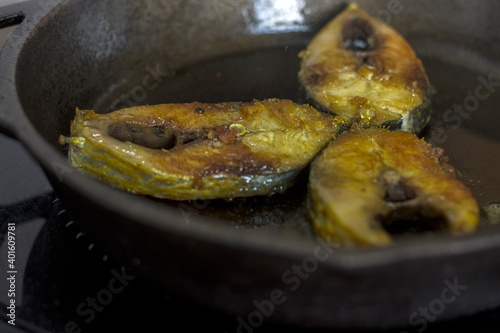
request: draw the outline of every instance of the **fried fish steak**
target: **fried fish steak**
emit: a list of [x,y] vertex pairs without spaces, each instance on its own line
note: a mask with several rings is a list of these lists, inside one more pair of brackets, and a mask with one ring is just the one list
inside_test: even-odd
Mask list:
[[309,106],[298,105],[288,100],[269,99],[261,101],[212,104],[204,103],[170,104],[133,107],[104,114],[98,114],[88,110],[77,110],[71,125],[71,137],[61,137],[60,142],[69,145],[69,155],[73,166],[111,185],[134,193],[175,200],[230,198],[271,194],[284,191],[291,185],[298,174],[329,141],[334,138],[344,122],[342,118],[326,115]]
[[320,110],[344,116],[356,122],[362,122],[366,126],[384,126],[411,132],[417,133],[430,121],[431,105],[429,98],[430,90],[429,81],[423,66],[411,47],[399,33],[361,9],[356,4],[352,3],[322,29],[299,55],[301,62],[299,74],[299,81],[310,103]]
[[348,244],[385,245],[393,242],[397,230],[409,232],[437,230],[448,230],[454,233],[464,233],[473,231],[478,226],[479,212],[477,204],[469,189],[457,178],[455,169],[449,165],[442,149],[433,147],[413,134],[399,130],[391,131],[384,129],[354,129],[341,134],[338,139],[332,141],[312,163],[309,178],[308,209],[316,233],[327,240]]

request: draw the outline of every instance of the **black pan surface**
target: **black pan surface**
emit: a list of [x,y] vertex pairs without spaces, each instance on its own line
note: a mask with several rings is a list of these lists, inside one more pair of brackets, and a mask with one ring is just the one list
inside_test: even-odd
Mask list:
[[[267,98],[285,98],[303,102],[297,86],[298,54],[318,30],[347,4],[339,1],[225,1],[65,1],[59,5],[34,0],[22,7],[10,7],[8,14],[26,18],[9,40],[1,56],[0,120],[2,127],[23,142],[41,164],[58,193],[91,236],[121,260],[140,260],[137,273],[180,295],[240,316],[251,326],[257,318],[307,326],[357,328],[416,326],[423,317],[417,310],[429,307],[439,320],[474,313],[500,303],[499,261],[500,233],[496,225],[499,206],[500,114],[496,109],[500,98],[500,45],[496,25],[500,7],[499,2],[428,1],[359,1],[359,5],[397,29],[407,38],[422,59],[435,91],[432,97],[434,108],[431,124],[421,135],[444,150],[474,193],[483,212],[480,230],[472,235],[457,237],[433,233],[399,237],[396,245],[382,249],[344,249],[327,246],[312,234],[304,209],[307,172],[292,189],[281,195],[224,201],[173,202],[131,195],[83,176],[69,166],[64,148],[56,142],[60,134],[68,134],[75,107],[92,109],[102,113],[132,105],[198,101],[203,102],[244,101]],[[272,301],[272,311],[262,307]]]

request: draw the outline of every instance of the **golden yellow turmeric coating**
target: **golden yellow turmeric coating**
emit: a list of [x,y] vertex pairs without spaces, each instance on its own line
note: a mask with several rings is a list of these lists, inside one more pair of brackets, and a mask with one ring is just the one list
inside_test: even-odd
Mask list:
[[211,104],[205,103],[171,104],[133,107],[105,114],[96,114],[91,111],[78,110],[71,126],[71,138],[61,137],[61,143],[70,145],[69,155],[73,165],[82,171],[119,188],[135,193],[177,200],[228,198],[270,194],[283,191],[291,185],[298,174],[331,139],[335,138],[344,123],[342,119],[323,114],[311,107],[294,103],[288,100],[269,99],[264,101]]
[[429,82],[421,62],[405,39],[393,29],[361,9],[355,4],[351,4],[320,31],[300,55],[301,61],[299,79],[313,105],[321,110],[344,116],[352,121],[362,122],[367,126],[389,126],[416,133],[420,131],[430,120]]
[[435,224],[426,227],[432,229],[447,229],[454,233],[470,232],[478,226],[479,213],[477,204],[469,189],[457,179],[454,169],[449,165],[441,149],[433,147],[413,134],[401,131],[391,131],[384,129],[351,129],[329,144],[325,149],[312,163],[309,180],[309,190],[308,207],[316,232],[327,240],[353,244],[386,245],[392,242],[392,237],[385,227],[396,228],[398,223],[406,223],[412,220],[415,224]]

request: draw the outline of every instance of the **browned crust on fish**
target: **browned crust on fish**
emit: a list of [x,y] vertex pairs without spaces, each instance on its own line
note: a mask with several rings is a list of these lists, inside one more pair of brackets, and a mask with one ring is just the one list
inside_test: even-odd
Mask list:
[[[314,105],[320,109],[348,117],[355,121],[364,116],[371,126],[378,126],[390,121],[404,118],[405,114],[425,103],[430,91],[428,79],[421,61],[403,37],[393,29],[361,9],[356,4],[351,4],[320,31],[301,54],[301,68],[299,74],[299,80]],[[427,113],[417,115],[425,118],[418,122],[412,120],[403,125],[410,131],[417,132],[428,122]],[[366,49],[348,47],[345,40],[350,38],[358,38],[366,41]]]
[[[62,139],[62,143],[69,143],[72,163],[81,170],[117,187],[136,193],[177,200],[226,198],[256,195],[267,195],[283,191],[292,185],[295,177],[331,139],[335,138],[341,127],[342,120],[319,112],[310,106],[296,104],[289,100],[269,99],[255,102],[169,104],[134,107],[100,115],[88,110],[78,110],[71,129],[71,138]],[[159,147],[152,148],[139,143],[147,142],[148,135],[152,135]],[[158,135],[163,135],[168,146],[162,147]]]
[[434,147],[410,133],[401,131],[391,131],[383,129],[350,130],[331,143],[312,163],[310,177],[309,209],[316,232],[327,240],[374,245],[385,245],[392,242],[392,237],[382,224],[385,219],[389,219],[391,223],[398,223],[398,219],[411,219],[416,215],[423,220],[429,219],[441,224],[447,229],[454,233],[470,232],[476,229],[479,219],[479,212],[477,204],[470,190],[458,179],[455,171],[441,149]]

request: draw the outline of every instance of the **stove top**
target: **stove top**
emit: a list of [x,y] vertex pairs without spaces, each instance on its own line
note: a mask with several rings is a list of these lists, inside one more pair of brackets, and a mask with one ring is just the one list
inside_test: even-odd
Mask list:
[[[29,332],[145,332],[170,329],[177,325],[187,331],[209,331],[248,333],[287,330],[293,332],[307,332],[312,330],[267,323],[254,327],[244,324],[235,316],[218,312],[158,290],[139,276],[132,275],[129,271],[130,266],[141,264],[137,262],[122,263],[107,255],[79,228],[54,192],[38,165],[18,142],[0,134],[0,332],[24,333]],[[408,327],[384,332],[424,332],[433,333],[449,330],[455,332],[468,332],[474,329],[484,333],[497,332],[500,325],[500,309],[491,309],[477,315],[448,322],[438,322],[437,317],[427,313],[428,320],[410,323]],[[0,30],[0,46],[4,43],[11,28]]]

